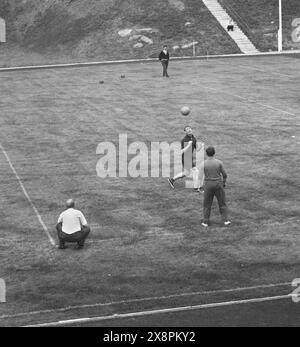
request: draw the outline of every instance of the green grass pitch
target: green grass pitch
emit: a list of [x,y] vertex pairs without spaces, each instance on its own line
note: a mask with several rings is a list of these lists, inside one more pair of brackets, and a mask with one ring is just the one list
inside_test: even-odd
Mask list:
[[[40,322],[38,315],[2,319],[1,317],[30,311],[63,308],[67,306],[109,302],[198,291],[239,287],[290,281],[300,276],[299,200],[299,98],[300,60],[284,56],[171,62],[169,67],[170,79],[161,78],[161,67],[158,63],[96,66],[91,67],[10,72],[0,72],[0,123],[1,143],[51,235],[56,239],[55,224],[67,198],[73,197],[94,228],[84,250],[76,251],[72,247],[60,252],[51,245],[4,155],[0,152],[0,276],[7,282],[7,303],[0,306],[0,325]],[[228,172],[227,195],[232,224],[230,228],[222,228],[216,202],[212,214],[212,227],[206,230],[201,229],[202,197],[185,188],[182,181],[172,191],[165,178],[98,178],[96,172],[98,143],[105,141],[117,142],[119,133],[127,133],[129,141],[166,141],[170,143],[183,138],[183,126],[191,124],[197,138],[215,147]],[[162,302],[147,302],[141,307],[135,302],[127,310],[161,308]],[[104,306],[97,309],[98,316],[120,312],[113,306]],[[186,104],[193,110],[188,117],[180,116],[180,107]],[[49,314],[48,319],[74,317],[74,313]]]

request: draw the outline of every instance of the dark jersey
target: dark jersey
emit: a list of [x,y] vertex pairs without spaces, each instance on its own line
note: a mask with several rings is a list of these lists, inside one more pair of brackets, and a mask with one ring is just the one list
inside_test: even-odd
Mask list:
[[181,149],[184,149],[188,144],[191,140],[193,142],[192,145],[189,150],[182,154],[182,164],[186,170],[196,166],[194,154],[194,152],[197,147],[197,141],[194,135],[186,135],[181,141]]
[[168,51],[166,55],[164,51],[161,51],[159,55],[159,60],[169,61],[170,55],[169,57],[169,53]]

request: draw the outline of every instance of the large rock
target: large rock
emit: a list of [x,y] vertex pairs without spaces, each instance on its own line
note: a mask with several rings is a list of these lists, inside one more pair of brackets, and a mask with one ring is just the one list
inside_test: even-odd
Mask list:
[[132,29],[124,29],[122,30],[121,30],[118,32],[119,36],[123,37],[127,37],[128,36],[132,33]]
[[142,33],[144,32],[149,33],[158,33],[160,32],[159,29],[153,28],[136,28],[133,30],[137,33]]
[[136,28],[135,31],[138,32],[152,32],[153,29],[151,28]]
[[144,46],[143,43],[139,42],[137,43],[132,47],[137,48],[142,48]]
[[140,42],[141,41],[148,44],[153,44],[153,40],[145,36],[141,36],[140,38]]
[[142,36],[143,35],[132,35],[131,37],[130,35],[129,41],[135,40],[139,40]]
[[179,0],[169,0],[169,3],[170,5],[178,10],[182,11],[185,10],[185,6],[183,2]]

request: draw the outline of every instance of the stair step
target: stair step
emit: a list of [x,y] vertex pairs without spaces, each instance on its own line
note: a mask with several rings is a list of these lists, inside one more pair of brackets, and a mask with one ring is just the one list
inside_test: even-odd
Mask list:
[[[228,32],[231,38],[232,38],[243,53],[255,53],[259,52],[253,44],[235,22],[233,21],[234,28],[234,32]],[[213,15],[224,29],[227,30],[228,21],[233,19],[231,17],[227,12],[220,3],[216,0],[202,0],[208,9]]]

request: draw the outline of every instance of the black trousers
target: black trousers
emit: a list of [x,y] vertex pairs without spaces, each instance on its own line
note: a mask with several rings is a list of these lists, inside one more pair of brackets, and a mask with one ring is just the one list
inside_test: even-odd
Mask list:
[[228,33],[230,31],[234,31],[234,26],[232,25],[228,25],[227,28]]
[[161,62],[163,69],[163,77],[168,77],[168,73],[167,71],[169,62],[167,61],[161,61]]
[[223,186],[223,182],[219,181],[205,181],[204,188],[204,196],[203,213],[204,217],[203,221],[204,223],[208,223],[210,217],[212,204],[213,202],[214,196],[216,196],[218,202],[220,214],[221,214],[223,222],[227,221],[228,219],[228,213],[225,194],[225,190]]
[[72,243],[77,242],[79,246],[83,246],[86,239],[90,232],[90,227],[86,226],[82,226],[81,230],[72,234],[67,234],[62,231],[62,223],[58,223],[56,226],[59,242],[60,247],[65,245],[65,242],[70,242]]

